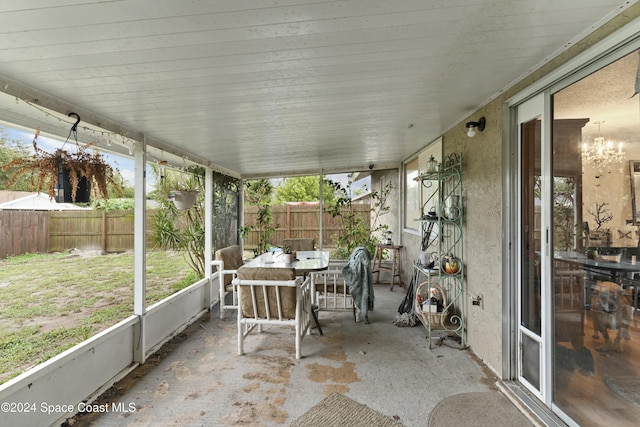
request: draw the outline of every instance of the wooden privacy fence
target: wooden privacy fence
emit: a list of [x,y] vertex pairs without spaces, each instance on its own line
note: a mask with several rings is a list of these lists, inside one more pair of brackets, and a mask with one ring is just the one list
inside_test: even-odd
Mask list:
[[49,232],[50,239],[49,252],[57,252],[66,250],[71,248],[100,250],[104,253],[120,252],[133,249],[134,223],[134,211],[92,211],[75,211],[51,212]]
[[[88,250],[100,250],[105,253],[120,252],[133,249],[134,223],[133,211],[116,210],[107,212],[94,210],[78,211],[22,211],[0,210],[0,259],[26,253],[42,253],[63,251],[73,248]],[[155,211],[147,211],[147,223],[148,227],[153,223],[151,217]]]
[[[27,253],[43,253],[64,251],[73,248],[85,250],[100,250],[105,253],[121,252],[133,249],[134,231],[133,211],[114,210],[109,212],[92,210],[64,211],[22,211],[0,210],[0,259]],[[272,244],[281,244],[284,239],[293,238],[314,238],[317,245],[319,241],[319,205],[310,204],[282,205],[272,206],[274,223],[279,227],[271,240]],[[333,218],[326,211],[323,215],[323,245],[329,247],[334,246],[335,237],[343,232],[341,220]],[[245,209],[245,225],[256,225],[257,207],[248,205]],[[351,206],[354,212],[368,219],[370,214],[370,204],[364,203]],[[250,249],[258,246],[258,232],[252,229],[244,244]],[[155,211],[147,211],[147,227],[153,227],[152,217]]]
[[12,256],[27,253],[44,253],[48,252],[49,246],[49,225],[50,211],[24,211],[0,210],[0,259],[4,259],[8,256]]
[[[272,206],[273,224],[277,226],[274,236],[270,239],[273,244],[281,244],[284,239],[295,238],[314,238],[317,246],[319,242],[319,204],[292,204]],[[344,232],[342,223],[339,218],[333,218],[329,212],[323,212],[323,245],[329,247],[334,246],[335,238]],[[256,226],[258,206],[245,206],[244,215],[244,225]],[[354,213],[363,216],[368,222],[370,218],[370,203],[365,203],[351,205]],[[254,248],[258,246],[258,230],[251,230],[244,243],[247,248]]]

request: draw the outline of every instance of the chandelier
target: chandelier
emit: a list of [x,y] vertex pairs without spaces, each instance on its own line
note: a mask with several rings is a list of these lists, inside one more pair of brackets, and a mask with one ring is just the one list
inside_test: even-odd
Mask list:
[[[604,137],[599,136],[594,138],[593,142],[590,144],[585,141],[582,145],[582,158],[583,164],[588,164],[596,168],[602,169],[613,165],[620,164],[625,160],[625,153],[622,151],[623,143],[619,142],[616,146],[612,141],[604,139]],[[599,125],[603,122],[596,122],[594,123]]]

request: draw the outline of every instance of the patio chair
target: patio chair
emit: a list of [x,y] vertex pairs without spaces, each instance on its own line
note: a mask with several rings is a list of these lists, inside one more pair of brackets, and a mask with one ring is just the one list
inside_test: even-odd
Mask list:
[[314,308],[319,311],[353,311],[355,322],[356,318],[356,308],[343,274],[341,270],[336,269],[313,272],[311,274],[312,304]]
[[[219,294],[219,306],[220,318],[224,319],[224,311],[237,309],[237,303],[238,299],[236,287],[231,283],[236,276],[237,269],[243,265],[242,248],[238,245],[234,245],[215,251],[215,259],[211,264],[216,267],[219,274],[219,281],[220,285]],[[232,294],[232,300],[231,304],[226,304],[226,294]]]
[[310,277],[303,280],[296,276],[295,270],[291,268],[285,268],[241,267],[237,272],[237,276],[232,282],[237,287],[239,296],[238,323],[238,355],[244,354],[244,340],[255,327],[261,333],[263,325],[294,327],[295,332],[295,349],[296,359],[301,359],[301,346],[304,335],[310,333],[311,313]]
[[315,242],[313,238],[294,238],[292,239],[284,239],[282,245],[290,247],[291,250],[302,251],[314,251]]

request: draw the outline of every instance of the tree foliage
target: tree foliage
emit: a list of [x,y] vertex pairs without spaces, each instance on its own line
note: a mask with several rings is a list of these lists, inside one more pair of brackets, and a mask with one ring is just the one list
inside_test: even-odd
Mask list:
[[129,198],[133,199],[135,196],[135,191],[132,185],[125,181],[121,173],[118,169],[113,169],[114,176],[114,180],[116,183],[120,183],[119,190],[119,195],[112,186],[108,186],[108,193],[109,199],[121,197],[126,199]]
[[274,188],[273,184],[268,179],[262,179],[258,180],[250,180],[245,183],[245,188],[244,199],[247,204],[256,206],[266,204],[271,204]]
[[[275,203],[298,202],[316,202],[320,200],[319,181],[319,176],[303,176],[299,177],[290,177],[285,179],[283,183],[276,188],[275,197]],[[323,197],[325,206],[335,203],[335,196],[334,189],[328,181],[323,180]]]
[[248,181],[245,186],[245,201],[250,205],[258,206],[257,218],[255,226],[245,226],[239,231],[244,239],[253,228],[258,232],[258,245],[255,251],[256,255],[267,252],[270,246],[270,242],[275,233],[277,226],[273,224],[273,215],[271,205],[274,189],[273,184],[268,180],[263,179],[259,180]]
[[571,177],[554,177],[553,200],[553,219],[554,241],[554,248],[558,250],[570,250],[576,248],[576,235],[582,235],[584,226],[576,223],[575,202],[575,178]]
[[[9,139],[5,128],[0,127],[0,189],[5,189],[10,181],[11,171],[6,171],[1,168],[2,165],[6,165],[19,158],[23,158],[29,156],[29,151],[18,141]],[[18,191],[30,191],[31,186],[29,176],[23,175],[16,178],[11,186],[12,189]]]
[[372,257],[375,252],[375,244],[381,241],[390,227],[381,221],[382,216],[390,212],[390,206],[386,203],[394,186],[389,181],[380,192],[374,191],[370,193],[371,206],[370,210],[371,214],[368,218],[355,213],[351,192],[351,184],[350,180],[346,187],[342,187],[339,183],[331,182],[337,196],[335,202],[327,207],[332,217],[341,219],[344,232],[336,238],[336,247],[331,256],[341,259],[347,259],[354,249],[362,246],[367,248]]
[[214,171],[213,178],[214,195],[213,200],[213,247],[217,249],[237,244],[239,240],[239,218],[240,200],[239,196],[240,190],[240,180]]
[[120,210],[133,211],[135,208],[135,202],[134,198],[122,198],[106,199],[100,198],[102,199],[96,199],[92,201],[91,206],[93,209],[106,211],[107,212],[115,210]]

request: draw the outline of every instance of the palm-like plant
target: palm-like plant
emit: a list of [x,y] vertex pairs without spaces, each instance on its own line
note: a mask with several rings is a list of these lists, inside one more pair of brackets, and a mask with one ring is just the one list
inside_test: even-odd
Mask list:
[[[198,190],[202,187],[204,175],[204,168],[190,168],[185,178],[176,173],[167,173],[163,178],[158,180],[155,189],[150,195],[161,204],[153,218],[153,225],[151,235],[151,240],[158,248],[171,249],[181,253],[191,268],[195,271],[199,278],[204,277],[205,268],[204,251],[205,236],[204,225],[204,196],[200,193],[192,209],[179,210],[169,198],[169,193],[176,188],[178,181],[182,181],[183,185],[188,186],[193,189]],[[158,167],[154,167],[154,173],[160,175]]]

